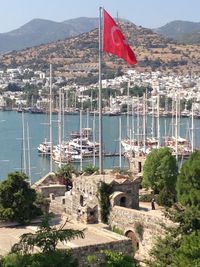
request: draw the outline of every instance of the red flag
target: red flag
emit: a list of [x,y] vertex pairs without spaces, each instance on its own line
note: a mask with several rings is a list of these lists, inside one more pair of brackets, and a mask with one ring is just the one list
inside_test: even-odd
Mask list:
[[133,51],[128,44],[127,44],[124,36],[118,27],[116,23],[112,17],[104,10],[104,23],[103,42],[103,51],[114,54],[120,58],[124,59],[127,63],[132,64],[136,64],[137,62],[135,55]]

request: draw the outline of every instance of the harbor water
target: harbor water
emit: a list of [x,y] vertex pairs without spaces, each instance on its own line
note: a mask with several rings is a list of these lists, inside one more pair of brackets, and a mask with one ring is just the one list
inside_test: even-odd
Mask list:
[[[0,111],[0,180],[4,180],[9,172],[24,170],[24,163],[28,172],[28,158],[30,154],[30,169],[32,183],[50,171],[50,161],[48,157],[40,156],[38,154],[37,147],[39,143],[43,142],[45,137],[49,139],[48,115],[44,114],[36,114],[24,113],[24,127],[25,137],[23,140],[22,114],[14,111]],[[120,134],[119,127],[119,116],[103,116],[103,129],[104,151],[110,153],[119,153],[119,138]],[[70,139],[70,133],[74,131],[80,131],[80,115],[64,115],[64,122],[63,133],[65,140]],[[121,134],[122,138],[129,136],[129,132],[128,128],[134,125],[132,133],[136,138],[137,126],[136,117],[130,117],[127,121],[127,116],[121,116],[122,121]],[[180,125],[180,133],[181,137],[191,139],[191,123],[188,118],[182,118]],[[160,118],[160,136],[171,135],[171,118]],[[119,167],[119,157],[104,157],[104,168],[112,168]],[[57,115],[53,115],[53,143],[58,145],[58,120]],[[83,115],[83,119],[82,124],[84,128],[88,127],[93,128],[94,124],[94,116]],[[199,132],[200,120],[195,119],[195,146],[200,147]],[[98,115],[95,118],[95,138],[98,143]],[[149,135],[152,131],[151,117],[148,117],[147,128]],[[83,164],[87,165],[93,162],[93,158],[85,160]],[[127,161],[123,159],[122,162],[122,167],[127,167],[128,165]],[[55,164],[53,166],[54,170],[59,167]],[[79,163],[74,163],[77,168],[79,168]],[[98,167],[98,161],[96,158],[96,163]],[[24,156],[25,154],[26,160],[24,161]],[[26,150],[22,150],[24,146]]]

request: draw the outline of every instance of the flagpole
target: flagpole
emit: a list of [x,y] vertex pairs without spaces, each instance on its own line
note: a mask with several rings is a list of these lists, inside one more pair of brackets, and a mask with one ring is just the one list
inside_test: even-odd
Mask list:
[[99,7],[99,146],[99,170],[101,175],[103,172],[103,136],[102,131],[103,133],[102,126],[102,7]]

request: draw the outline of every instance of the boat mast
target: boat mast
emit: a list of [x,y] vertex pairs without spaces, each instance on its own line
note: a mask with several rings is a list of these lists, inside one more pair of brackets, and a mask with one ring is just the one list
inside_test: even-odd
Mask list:
[[65,120],[64,122],[65,116],[64,117],[65,113],[65,96],[63,88],[62,91],[61,95],[62,97],[61,96],[62,100],[62,140],[64,140],[65,134]]
[[[87,117],[86,126],[88,130],[89,127],[89,108],[87,108]],[[89,138],[89,133],[87,129],[87,138]]]
[[82,137],[83,139],[82,132],[82,109],[80,109],[80,171],[84,170],[83,169],[83,160],[82,145]]
[[133,135],[132,139],[133,141],[133,146],[135,143],[135,118],[134,114],[135,116],[134,111],[134,103],[132,99],[132,131]]
[[52,136],[52,64],[50,64],[50,82],[49,97],[49,118],[50,134],[50,141],[49,139],[50,143],[50,172],[52,172],[53,161],[52,156],[53,147]]
[[62,133],[61,126],[62,120],[61,122],[62,117],[61,119],[62,115],[61,117],[62,112],[61,114],[62,110],[62,100],[61,87],[59,90],[59,107],[58,122],[58,131],[59,145],[60,149],[59,150],[59,167],[61,167],[62,162],[61,158],[62,154],[61,156],[62,151],[61,146],[62,148]]
[[29,129],[29,125],[27,122],[27,143],[28,157],[28,174],[30,186],[32,184],[31,177],[31,167],[30,152],[30,144]]
[[96,159],[95,155],[96,151],[95,152],[96,148],[95,145],[96,139],[95,141],[96,137],[95,139],[95,133],[96,129],[95,128],[96,120],[95,116],[95,112],[94,110],[93,124],[93,166],[97,165],[96,164]]
[[130,130],[130,121],[129,114],[130,110],[129,112],[129,107],[130,93],[130,81],[128,82],[127,91],[127,138],[129,136]]
[[173,138],[174,134],[174,114],[175,106],[174,108],[175,104],[174,106],[175,102],[175,96],[173,91],[172,102],[172,109],[171,113],[172,111],[171,124],[171,135]]
[[151,101],[152,109],[152,121],[151,132],[152,140],[155,136],[154,137],[155,129],[154,131],[155,126],[155,119],[154,115],[155,117],[154,110],[154,103],[153,96],[150,97],[152,97]]
[[119,167],[121,170],[122,166],[122,158],[121,143],[121,138],[122,140],[121,133],[121,115],[119,118]]
[[23,168],[25,175],[27,170],[26,169],[26,153],[25,138],[25,134],[24,119],[24,111],[22,111],[22,132],[23,146]]
[[137,108],[137,145],[138,151],[139,153],[140,145],[140,121],[139,106],[139,97],[138,95]]
[[157,99],[157,132],[158,144],[158,148],[160,148],[160,97],[158,92]]
[[176,111],[175,126],[175,148],[176,156],[176,160],[178,160],[178,97],[176,93]]
[[192,145],[191,143],[192,147],[191,146],[192,154],[194,152],[195,140],[194,129],[195,131],[194,122],[194,103],[192,103],[192,123],[191,127],[192,141]]
[[99,10],[99,170],[101,175],[103,172],[103,140],[102,115],[102,16],[101,18],[102,12],[102,7],[100,7]]
[[146,97],[144,93],[143,98],[143,148],[145,154],[146,151]]

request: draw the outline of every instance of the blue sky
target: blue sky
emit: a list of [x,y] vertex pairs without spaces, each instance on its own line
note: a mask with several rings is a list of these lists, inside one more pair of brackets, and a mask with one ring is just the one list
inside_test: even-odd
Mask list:
[[61,22],[61,21],[82,16],[87,17],[98,17],[98,7],[102,6],[114,17],[119,13],[119,17],[125,18],[130,20],[137,25],[149,28],[155,28],[163,25],[173,20],[185,20],[189,21],[200,22],[200,0],[6,0],[2,0],[0,6],[0,33],[6,32],[17,28],[35,18],[49,19],[55,21]]

